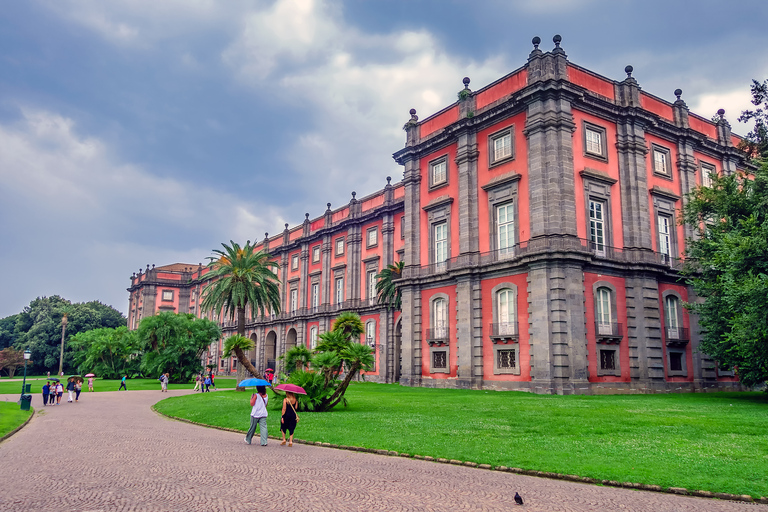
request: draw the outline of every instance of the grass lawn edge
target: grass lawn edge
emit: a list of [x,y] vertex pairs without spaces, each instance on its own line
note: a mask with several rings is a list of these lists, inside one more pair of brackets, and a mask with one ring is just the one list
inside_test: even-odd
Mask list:
[[19,431],[29,423],[36,414],[36,410],[33,408],[31,409],[32,413],[29,416],[24,422],[14,429],[4,435],[0,439],[0,444],[6,440]]
[[[734,501],[768,504],[768,497],[753,498],[749,495],[739,495],[698,490],[690,490],[678,487],[670,487],[664,488],[658,485],[602,480],[581,476],[502,466],[493,466],[489,464],[480,464],[470,461],[449,460],[444,458],[437,458],[429,456],[415,455],[380,449],[341,445],[323,442],[298,439],[294,438],[293,443],[311,445],[326,448],[361,452],[387,456],[410,458],[431,462],[464,466],[478,469],[514,473],[529,476],[544,478],[570,481],[589,484],[632,489],[705,498],[710,498]],[[156,409],[156,403],[150,407],[156,414],[173,420],[207,428],[236,433],[245,434],[246,430],[225,427],[203,423],[163,413]],[[276,436],[267,436],[271,439],[282,439]]]

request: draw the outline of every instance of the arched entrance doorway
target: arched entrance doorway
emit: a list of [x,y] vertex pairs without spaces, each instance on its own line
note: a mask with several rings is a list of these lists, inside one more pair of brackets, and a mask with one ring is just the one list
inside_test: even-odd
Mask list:
[[[288,330],[286,335],[285,348],[285,352],[287,352],[296,346],[297,338],[297,334],[296,329],[292,328]],[[284,368],[285,373],[289,375],[295,368]]]
[[402,347],[401,342],[402,322],[402,318],[399,318],[395,326],[394,341],[394,354],[396,358],[394,366],[394,382],[399,382],[401,377],[402,367]]
[[275,331],[271,331],[266,335],[264,358],[265,368],[271,368],[276,370],[276,358],[277,336]]

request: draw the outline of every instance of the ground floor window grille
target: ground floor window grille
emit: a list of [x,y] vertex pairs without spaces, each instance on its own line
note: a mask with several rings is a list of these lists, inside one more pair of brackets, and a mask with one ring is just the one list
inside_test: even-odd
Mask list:
[[615,350],[600,350],[600,362],[602,370],[613,370],[616,368],[615,363]]
[[510,349],[508,350],[497,350],[497,367],[500,369],[515,369],[515,349]]
[[446,351],[436,351],[432,353],[433,361],[432,365],[434,369],[447,369],[447,355]]

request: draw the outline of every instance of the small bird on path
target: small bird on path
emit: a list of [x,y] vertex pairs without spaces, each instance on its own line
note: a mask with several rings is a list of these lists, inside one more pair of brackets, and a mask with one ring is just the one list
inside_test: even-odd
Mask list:
[[517,505],[523,505],[523,500],[521,496],[516,492],[514,497],[514,501],[515,501]]

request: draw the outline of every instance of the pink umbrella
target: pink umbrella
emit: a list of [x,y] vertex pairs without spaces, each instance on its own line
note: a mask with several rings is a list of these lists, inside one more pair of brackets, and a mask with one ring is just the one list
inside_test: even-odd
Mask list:
[[289,392],[297,394],[302,394],[307,395],[306,391],[300,386],[288,383],[284,383],[286,384],[281,384],[273,388],[273,389],[281,391]]
[[91,373],[87,374],[86,373],[85,377],[95,377],[95,374]]

